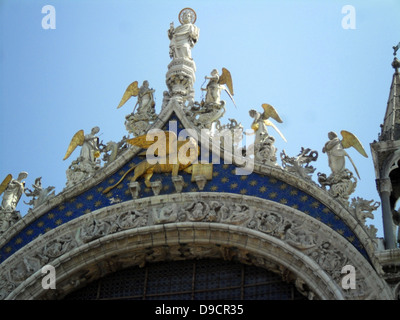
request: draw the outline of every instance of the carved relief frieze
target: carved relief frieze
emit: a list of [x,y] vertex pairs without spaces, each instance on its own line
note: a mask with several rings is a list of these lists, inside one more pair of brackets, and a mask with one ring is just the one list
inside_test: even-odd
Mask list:
[[56,258],[62,255],[78,246],[77,242],[71,234],[67,234],[46,243],[43,249],[42,254],[43,252],[43,257],[48,260],[52,258]]
[[[72,221],[70,229],[66,223],[57,234],[40,237],[37,251],[22,253],[19,258],[15,254],[13,260],[1,266],[0,273],[4,275],[0,280],[0,296],[4,298],[20,284],[43,266],[59,258],[84,245],[113,234],[117,234],[126,230],[146,228],[164,224],[169,225],[175,223],[176,227],[171,226],[171,231],[182,223],[189,223],[194,226],[179,232],[191,238],[189,234],[195,230],[196,223],[227,224],[274,238],[285,246],[291,247],[313,261],[340,287],[342,277],[341,268],[347,264],[358,264],[354,256],[355,249],[349,250],[347,241],[339,235],[332,236],[332,231],[312,218],[294,209],[272,202],[266,204],[264,200],[241,197],[236,195],[224,195],[218,198],[213,195],[205,193],[201,196],[185,195],[181,194],[173,200],[165,196],[159,196],[158,201],[152,202],[148,199],[139,199],[126,203],[118,204]],[[162,245],[163,239],[157,247],[149,247],[139,252],[132,252],[130,258],[143,267],[144,263],[175,259],[187,259],[197,257],[214,257],[219,256],[227,260],[235,258],[245,263],[255,264],[246,250],[236,248],[231,245],[223,245],[217,248],[212,245],[208,246],[184,244],[174,247]],[[349,298],[357,298],[371,296],[373,291],[363,270],[359,270],[358,281],[359,290],[351,290],[344,293]],[[300,278],[297,285],[312,298],[312,292]]]

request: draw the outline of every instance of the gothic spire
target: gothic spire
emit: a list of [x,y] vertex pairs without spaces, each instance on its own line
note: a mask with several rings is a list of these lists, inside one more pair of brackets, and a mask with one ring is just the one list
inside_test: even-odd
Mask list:
[[381,141],[396,140],[400,140],[400,76],[399,72],[400,62],[396,56],[397,51],[399,48],[400,42],[397,46],[393,47],[394,51],[394,59],[392,63],[392,66],[395,70],[393,77],[385,115],[383,124],[381,126],[381,133],[379,139]]

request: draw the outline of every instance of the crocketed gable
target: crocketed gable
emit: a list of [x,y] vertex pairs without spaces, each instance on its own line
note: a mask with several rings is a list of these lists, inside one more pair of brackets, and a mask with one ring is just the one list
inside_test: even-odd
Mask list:
[[[219,164],[213,164],[212,180],[206,182],[204,187],[201,191],[196,183],[191,181],[192,175],[183,171],[179,172],[184,182],[181,192],[203,192],[230,193],[255,197],[270,200],[298,210],[314,218],[330,227],[348,240],[368,261],[369,259],[367,252],[360,240],[349,226],[327,206],[311,194],[294,186],[287,182],[255,171],[248,175],[237,175],[235,171],[237,167],[233,164],[225,164],[222,158]],[[128,185],[134,174],[133,170],[127,174],[121,183],[107,193],[102,192],[107,188],[116,184],[126,173],[130,169],[145,158],[138,153],[118,170],[87,190],[66,200],[42,214],[23,228],[3,245],[0,252],[0,263],[42,234],[85,214],[121,202],[132,200],[131,192]],[[176,189],[171,178],[171,173],[155,173],[150,181],[160,181],[162,186],[159,195],[176,193]],[[176,114],[172,113],[163,126],[162,130],[172,130],[177,127],[178,134],[185,126]],[[154,196],[152,189],[145,186],[143,177],[137,180],[141,187],[138,198],[150,197]]]

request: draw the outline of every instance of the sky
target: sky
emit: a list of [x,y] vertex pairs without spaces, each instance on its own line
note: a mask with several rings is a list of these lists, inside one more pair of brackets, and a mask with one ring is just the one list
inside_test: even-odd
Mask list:
[[[400,40],[400,2],[396,0],[369,1],[365,0],[288,1],[244,0],[137,1],[107,0],[0,0],[0,181],[10,173],[16,178],[21,171],[27,171],[26,186],[31,189],[36,178],[41,177],[43,187],[54,186],[57,195],[66,187],[66,169],[80,153],[76,150],[67,161],[62,160],[73,135],[82,128],[86,134],[95,126],[100,127],[99,139],[106,143],[110,141],[118,142],[128,134],[124,126],[125,116],[132,112],[137,98],[130,99],[120,110],[117,106],[126,88],[131,82],[148,80],[151,88],[155,88],[156,112],[160,111],[163,91],[167,90],[165,76],[170,59],[167,31],[171,22],[179,26],[178,14],[184,7],[191,7],[197,14],[196,26],[200,28],[200,38],[191,52],[196,65],[196,101],[202,98],[201,86],[212,69],[228,68],[232,75],[236,109],[224,92],[220,98],[227,101],[227,112],[221,120],[222,124],[227,123],[229,118],[235,118],[248,130],[251,125],[250,109],[260,110],[264,102],[274,106],[283,121],[278,127],[288,141],[283,141],[273,129],[268,130],[276,139],[277,155],[280,164],[279,154],[283,150],[290,156],[298,155],[302,147],[317,150],[319,154],[313,179],[317,183],[317,172],[330,173],[327,156],[322,151],[329,131],[349,130],[358,137],[369,157],[365,158],[352,148],[347,150],[356,165],[361,177],[356,190],[351,196],[378,201],[370,144],[377,139],[386,108],[393,74],[393,48]],[[380,207],[366,223],[377,226],[379,238],[383,236]],[[23,196],[17,207],[23,216],[27,213],[29,197]],[[55,24],[49,29],[49,11],[41,9],[48,5],[53,6],[55,13]],[[348,160],[346,167],[355,172]]]

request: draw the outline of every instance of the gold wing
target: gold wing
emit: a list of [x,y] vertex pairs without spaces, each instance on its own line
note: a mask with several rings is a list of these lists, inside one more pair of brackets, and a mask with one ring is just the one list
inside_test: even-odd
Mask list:
[[261,105],[263,106],[264,112],[262,116],[263,116],[263,119],[267,119],[271,117],[272,118],[278,122],[281,123],[283,122],[277,112],[274,107],[269,104],[265,103]]
[[138,81],[134,81],[128,86],[117,108],[119,108],[123,106],[132,96],[137,96],[139,92]]
[[161,142],[156,150],[155,155],[159,153],[168,155],[170,153],[169,146],[171,140],[171,144],[175,143],[177,139],[176,133],[169,131],[163,131],[159,130],[155,131],[155,130],[143,135],[139,136],[135,138],[129,139],[126,142],[130,144],[138,147],[147,149],[155,143],[157,142],[160,135],[165,134],[165,145]]
[[[287,142],[286,138],[285,138],[281,132],[276,126],[275,124],[270,121],[271,120],[266,119],[265,121],[264,119],[264,123],[269,126],[272,126],[278,133],[285,142]],[[258,130],[258,127],[257,128]]]
[[368,156],[361,143],[357,137],[353,134],[352,133],[342,129],[341,134],[343,138],[341,142],[344,149],[345,148],[354,147],[360,154],[367,158]]
[[81,146],[83,145],[84,141],[84,132],[83,130],[79,130],[73,137],[71,140],[70,144],[64,157],[63,160],[66,160],[72,153],[76,148],[78,145]]
[[222,68],[222,73],[219,79],[219,84],[226,84],[230,92],[230,95],[233,96],[234,94],[234,92],[233,87],[231,74],[226,68]]
[[224,86],[223,87],[223,88],[228,95],[232,101],[235,107],[237,108],[237,107],[232,95],[230,93],[228,89]]
[[0,187],[0,195],[5,191],[8,186],[8,185],[12,179],[12,175],[10,174],[8,174],[1,184]]

